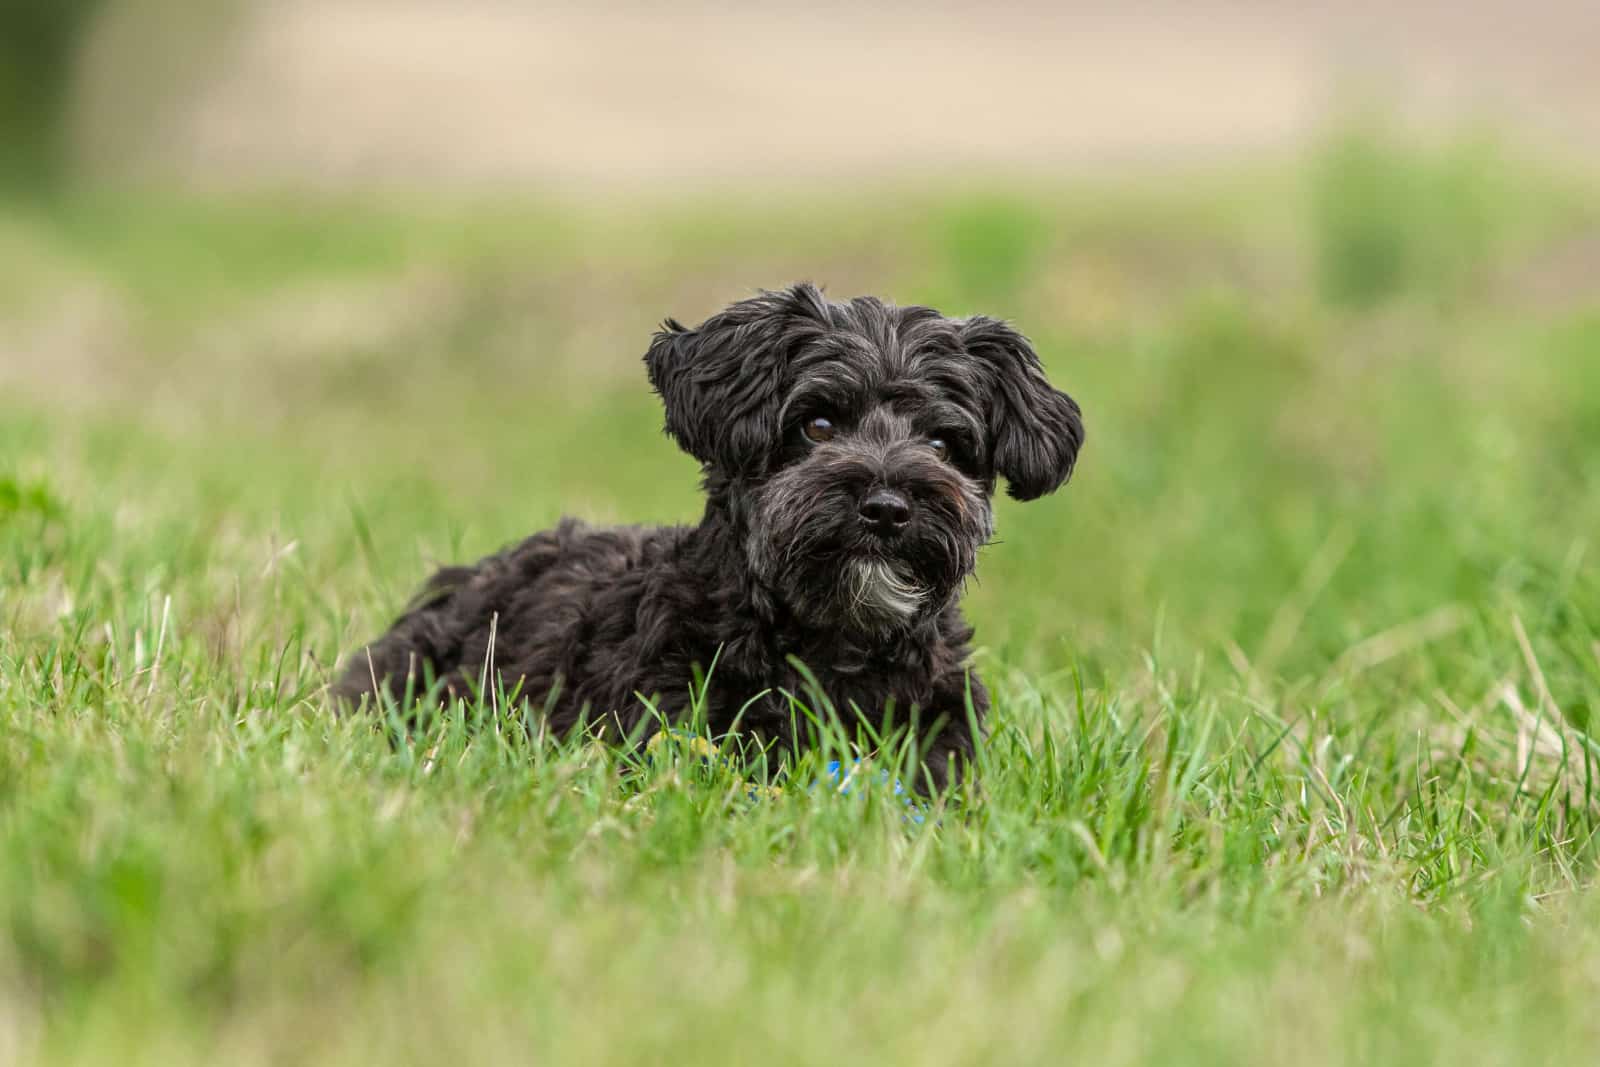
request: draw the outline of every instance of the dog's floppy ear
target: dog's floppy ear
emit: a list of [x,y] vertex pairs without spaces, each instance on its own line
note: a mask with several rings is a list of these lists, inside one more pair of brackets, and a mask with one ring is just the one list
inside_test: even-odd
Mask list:
[[821,330],[829,318],[826,300],[812,284],[801,283],[784,290],[766,292],[734,304],[691,330],[668,318],[644,357],[650,382],[663,401],[666,415],[665,430],[684,450],[703,463],[731,471],[754,471],[767,459],[780,433],[777,422],[789,354],[797,344]]
[[980,315],[963,321],[960,334],[969,352],[988,365],[995,381],[990,430],[995,471],[1007,478],[1009,495],[1020,500],[1031,500],[1053,491],[1068,480],[1085,437],[1080,408],[1072,398],[1050,386],[1038,358],[1026,338],[1004,322]]

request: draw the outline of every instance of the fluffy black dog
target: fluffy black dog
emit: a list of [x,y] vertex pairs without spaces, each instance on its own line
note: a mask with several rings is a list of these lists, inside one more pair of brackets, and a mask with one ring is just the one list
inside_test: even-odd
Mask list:
[[732,730],[790,748],[805,745],[809,731],[793,697],[882,729],[886,719],[911,729],[926,771],[923,788],[942,788],[970,759],[989,699],[966,663],[971,630],[958,611],[959,594],[993,528],[990,502],[998,474],[1022,501],[1051,492],[1067,480],[1085,436],[1079,407],[1049,384],[1026,338],[992,318],[949,319],[926,307],[895,307],[868,296],[834,304],[808,283],[738,302],[691,330],[669,318],[644,357],[651,383],[665,404],[666,432],[702,465],[707,506],[697,527],[594,529],[570,519],[475,565],[442,569],[386,635],[352,658],[333,692],[346,704],[434,688],[448,698],[471,698],[485,678],[549,714],[549,728],[563,733],[585,722],[635,739],[655,728],[645,696],[668,717],[685,714],[698,673],[710,672],[703,695],[708,728],[718,734]]

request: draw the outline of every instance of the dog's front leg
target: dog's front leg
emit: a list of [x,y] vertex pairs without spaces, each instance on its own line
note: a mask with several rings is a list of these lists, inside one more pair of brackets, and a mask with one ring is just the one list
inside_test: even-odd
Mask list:
[[976,775],[976,746],[982,739],[989,703],[987,690],[975,673],[963,671],[943,683],[936,692],[934,725],[928,737],[924,738],[921,755],[922,766],[918,784],[921,791],[931,794],[941,793]]
[[964,720],[943,727],[928,741],[922,755],[918,784],[919,792],[935,796],[976,776],[975,745],[971,724]]

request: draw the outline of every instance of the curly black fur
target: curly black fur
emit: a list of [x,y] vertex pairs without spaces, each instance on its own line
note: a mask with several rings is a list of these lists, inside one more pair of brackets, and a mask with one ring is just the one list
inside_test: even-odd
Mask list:
[[685,713],[696,674],[713,670],[704,696],[708,727],[793,747],[807,742],[789,696],[822,692],[835,708],[880,727],[886,713],[914,726],[931,786],[939,788],[970,758],[989,699],[966,663],[971,632],[957,608],[960,592],[992,530],[991,498],[999,475],[1014,497],[1029,501],[1065,483],[1085,437],[1079,407],[1050,384],[1024,336],[991,318],[948,319],[927,307],[894,307],[868,297],[834,303],[807,283],[738,302],[691,330],[669,319],[644,358],[651,383],[664,401],[667,433],[702,464],[707,506],[697,527],[592,529],[572,519],[474,565],[442,569],[386,635],[351,658],[333,694],[353,706],[383,691],[396,698],[437,678],[447,697],[470,697],[485,678],[545,711],[557,733],[588,721],[634,737],[653,728],[643,695],[669,716]]

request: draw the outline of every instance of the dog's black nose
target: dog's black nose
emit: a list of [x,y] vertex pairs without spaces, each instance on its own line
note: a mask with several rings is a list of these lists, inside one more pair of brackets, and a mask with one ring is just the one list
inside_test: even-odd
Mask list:
[[904,528],[911,519],[911,504],[904,495],[892,489],[878,488],[868,493],[859,506],[859,514],[863,523],[879,536],[889,536]]

